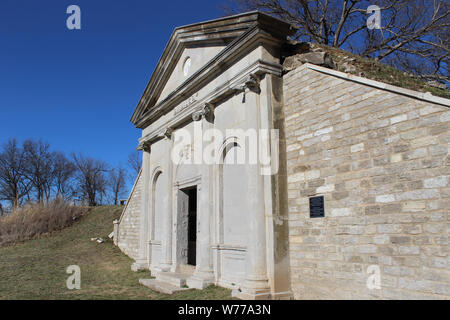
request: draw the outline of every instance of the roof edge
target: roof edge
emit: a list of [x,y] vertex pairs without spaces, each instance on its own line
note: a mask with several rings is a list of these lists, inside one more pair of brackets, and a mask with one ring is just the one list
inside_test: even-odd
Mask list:
[[173,31],[178,31],[184,29],[192,28],[197,26],[216,23],[223,21],[236,19],[251,16],[255,16],[256,20],[260,19],[264,19],[278,22],[278,23],[286,25],[289,29],[296,30],[298,29],[298,27],[285,21],[261,11],[257,10],[252,10],[254,11],[250,11],[233,15],[230,15],[215,19],[205,20],[207,21],[198,22],[182,26],[176,27]]
[[382,90],[388,91],[410,97],[428,102],[445,106],[450,107],[450,99],[435,96],[428,92],[425,93],[409,89],[407,89],[396,86],[382,82],[350,74],[320,66],[309,63],[306,63],[294,70],[312,69],[316,71],[340,78],[373,87]]
[[[258,11],[251,11],[244,13],[223,17],[218,19],[201,22],[179,27],[174,30],[165,48],[139,101],[131,117],[130,121],[136,125],[138,119],[141,115],[141,112],[152,99],[152,90],[159,86],[154,84],[159,82],[160,74],[166,70],[162,67],[168,63],[168,60],[181,44],[182,47],[184,42],[180,40],[183,34],[189,34],[210,29],[218,29],[214,31],[220,33],[221,22],[228,21],[232,22],[234,20],[237,25],[243,25],[248,24],[248,28],[257,24],[273,32],[276,37],[287,37],[296,33],[297,27],[293,25],[265,13]],[[227,28],[232,24],[226,24]]]

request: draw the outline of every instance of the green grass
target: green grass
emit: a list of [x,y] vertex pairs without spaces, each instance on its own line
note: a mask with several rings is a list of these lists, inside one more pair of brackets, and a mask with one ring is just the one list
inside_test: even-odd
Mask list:
[[[0,248],[0,299],[42,299],[46,300],[71,299],[185,299],[189,300],[220,299],[231,299],[231,290],[215,287],[210,287],[204,290],[188,290],[172,295],[166,295],[155,292],[139,284],[138,279],[150,277],[150,272],[132,272],[130,268],[133,261],[119,250],[107,236],[112,230],[112,221],[120,216],[122,208],[114,207],[100,207],[91,210],[89,214],[85,216],[69,228],[32,240],[6,247]],[[78,265],[81,269],[81,290],[69,290],[66,286],[66,280],[70,275],[65,273],[68,265]],[[105,241],[102,245],[90,240],[96,237],[102,237]]]

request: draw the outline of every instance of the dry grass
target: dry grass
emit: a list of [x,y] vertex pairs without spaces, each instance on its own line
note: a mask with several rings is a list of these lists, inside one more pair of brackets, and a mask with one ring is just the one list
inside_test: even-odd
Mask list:
[[346,62],[349,62],[357,69],[353,72],[348,72],[356,75],[360,75],[369,79],[382,82],[407,89],[423,92],[429,92],[436,96],[450,99],[450,90],[438,88],[431,86],[425,81],[416,77],[411,76],[397,69],[372,59],[368,59],[341,49],[335,48],[320,44],[315,44],[313,45],[329,53],[335,63],[339,66]]
[[[164,299],[199,300],[212,299],[216,300],[231,299],[231,290],[215,287],[210,287],[203,290],[189,290],[170,295],[161,294],[139,284],[139,278],[147,278],[151,276],[149,271],[132,272],[130,268],[134,261],[122,253],[107,236],[113,229],[112,222],[120,217],[123,207],[97,207],[90,210],[88,214],[77,220],[70,227],[41,236],[35,239],[0,248],[0,300],[100,300],[133,300]],[[69,290],[65,284],[69,275],[65,272],[69,265],[79,265],[81,272],[81,290]],[[106,242],[100,244],[90,239],[94,237],[102,237]]]
[[0,247],[10,244],[39,237],[41,235],[64,229],[70,226],[78,219],[90,210],[86,207],[78,207],[72,206],[59,199],[46,205],[38,204],[28,205],[15,211],[11,215],[0,219]]

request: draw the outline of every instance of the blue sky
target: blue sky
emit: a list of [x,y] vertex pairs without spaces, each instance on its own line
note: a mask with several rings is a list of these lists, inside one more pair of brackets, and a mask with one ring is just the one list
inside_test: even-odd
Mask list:
[[[13,137],[21,141],[28,138],[41,139],[49,142],[55,150],[60,150],[66,153],[78,152],[107,161],[113,165],[126,164],[128,155],[136,148],[140,131],[128,122],[174,28],[179,26],[216,18],[223,16],[223,11],[219,8],[222,1],[200,0],[149,1],[145,0],[0,0],[0,144]],[[66,26],[67,7],[74,4],[81,8],[81,30],[69,31]]]

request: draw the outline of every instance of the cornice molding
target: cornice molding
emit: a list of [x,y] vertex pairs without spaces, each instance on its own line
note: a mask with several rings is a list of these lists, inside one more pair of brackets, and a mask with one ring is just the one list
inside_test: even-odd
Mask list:
[[[151,144],[161,139],[160,132],[166,128],[175,128],[187,121],[193,121],[193,115],[197,113],[201,114],[204,110],[205,105],[211,106],[213,108],[220,103],[237,94],[243,93],[247,90],[254,91],[248,85],[257,82],[267,74],[272,74],[278,76],[282,76],[282,65],[272,63],[262,60],[258,60],[253,64],[244,69],[232,79],[224,83],[201,99],[184,108],[178,113],[177,113],[169,120],[165,122],[140,139],[140,144],[147,143]],[[260,93],[258,89],[256,93]]]

